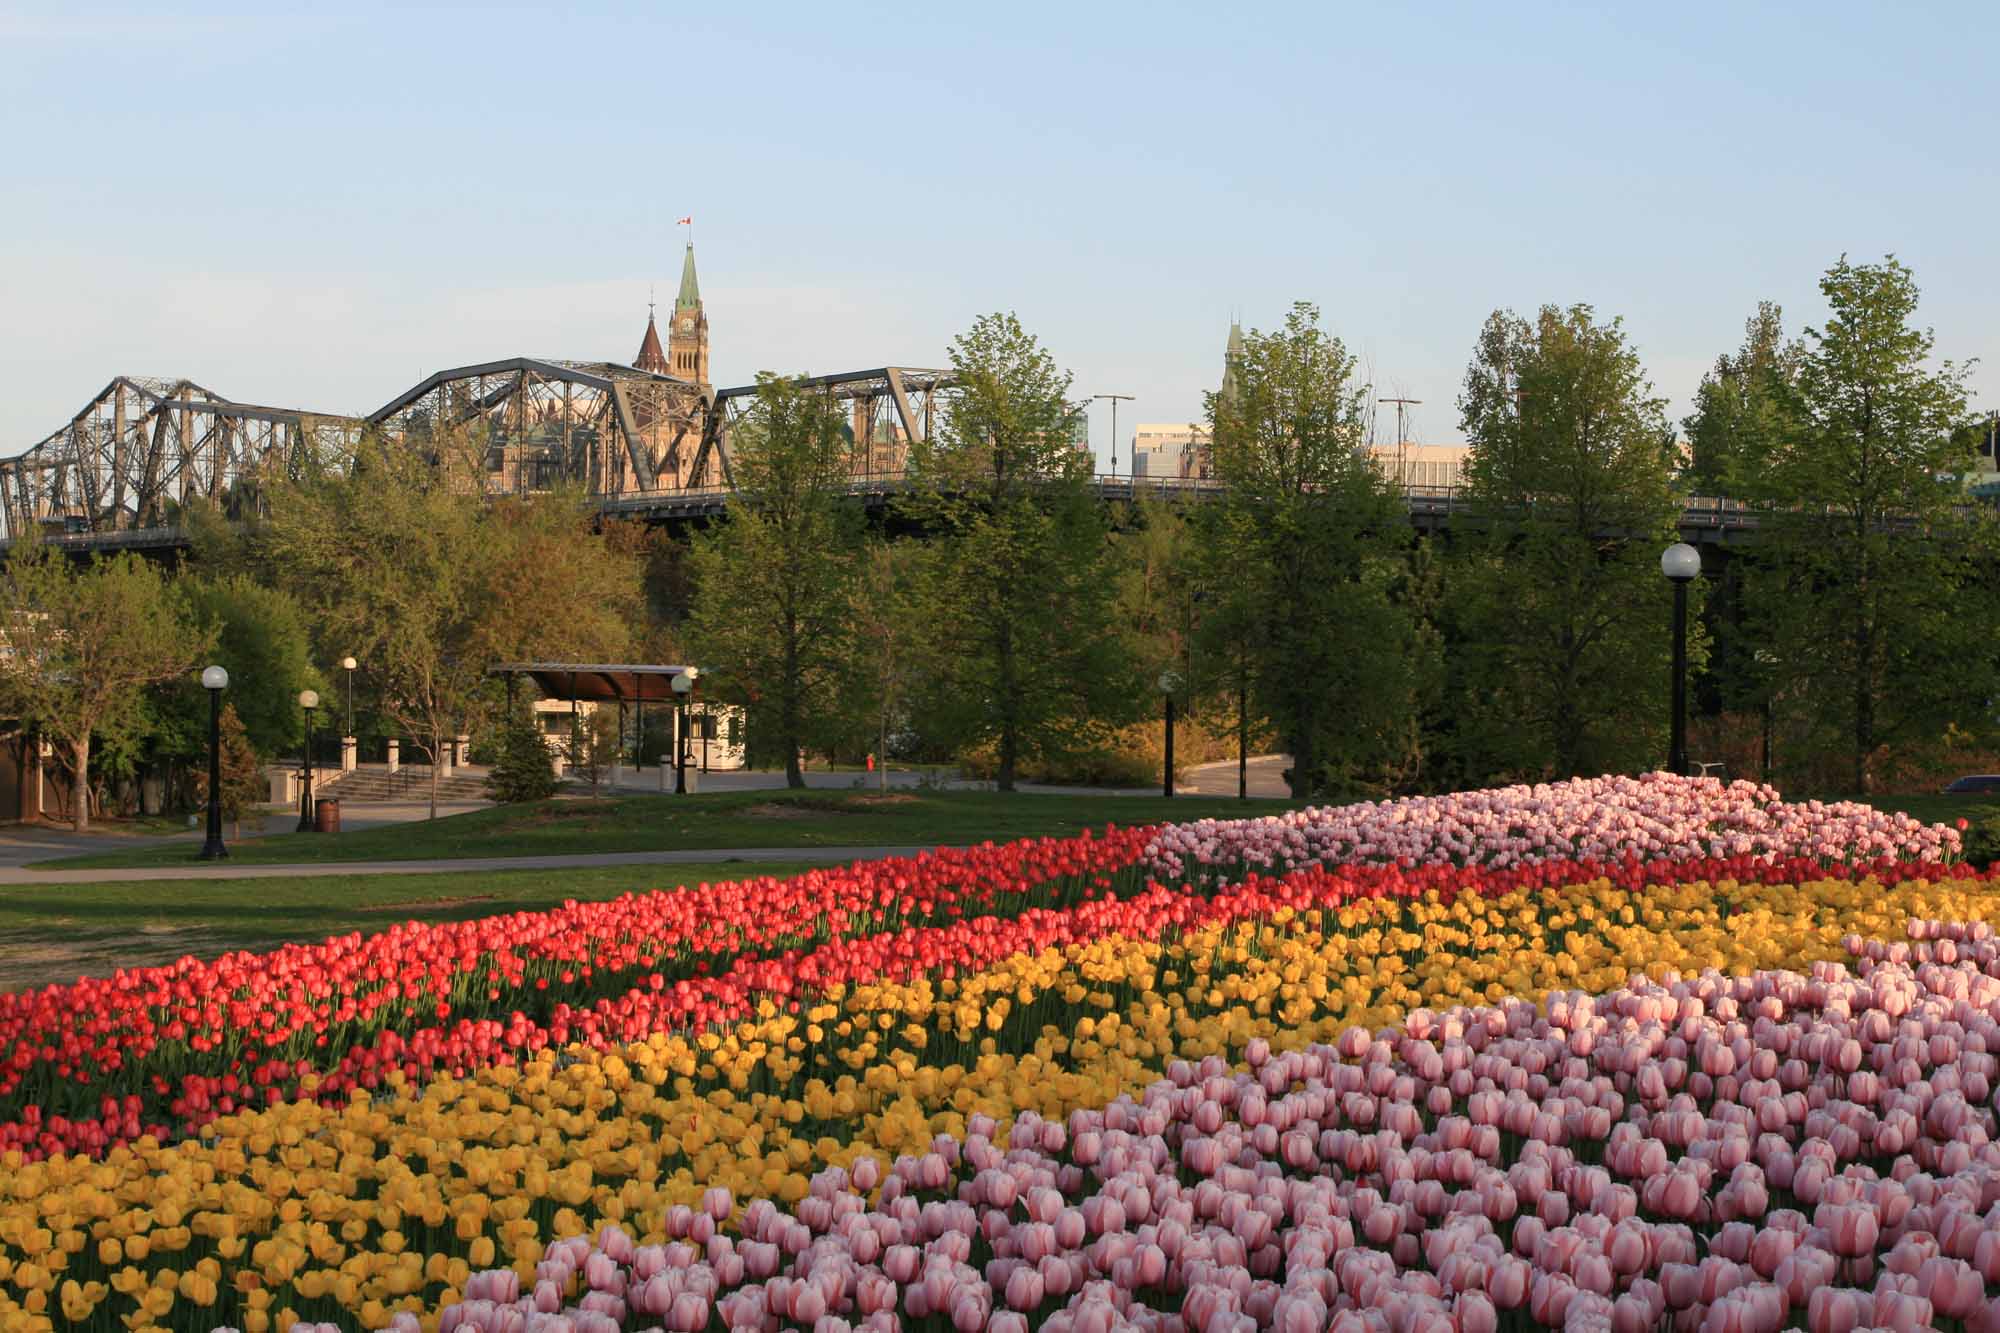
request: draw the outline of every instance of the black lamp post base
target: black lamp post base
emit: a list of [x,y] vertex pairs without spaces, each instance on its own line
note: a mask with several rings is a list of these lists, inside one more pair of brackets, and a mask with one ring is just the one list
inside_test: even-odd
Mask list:
[[229,854],[225,845],[216,839],[205,842],[197,858],[206,861],[227,859]]

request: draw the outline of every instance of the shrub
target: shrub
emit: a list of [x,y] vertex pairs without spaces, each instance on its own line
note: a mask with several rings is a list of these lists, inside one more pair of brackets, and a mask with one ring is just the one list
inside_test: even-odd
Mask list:
[[504,719],[495,736],[495,757],[486,781],[487,794],[496,802],[513,803],[544,799],[554,794],[558,786],[552,753],[542,736],[531,711],[517,708]]

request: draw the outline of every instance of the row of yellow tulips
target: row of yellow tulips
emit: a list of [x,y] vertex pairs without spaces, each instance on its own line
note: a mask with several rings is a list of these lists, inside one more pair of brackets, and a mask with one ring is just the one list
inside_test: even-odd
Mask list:
[[1051,1118],[1140,1089],[1174,1060],[1239,1054],[1253,1036],[1284,1047],[1396,1022],[1411,1008],[1616,986],[1635,969],[1738,972],[1838,958],[1843,933],[1895,936],[1908,918],[1989,919],[2000,913],[2000,891],[1981,881],[1822,881],[1793,885],[1665,884],[1635,896],[1603,882],[1490,898],[1380,900],[1195,930],[1160,940],[1125,935],[1015,956],[983,973],[841,989],[795,1014],[769,1007],[727,1033],[656,1037],[613,1054],[574,1050],[413,1089],[400,1084],[339,1109],[303,1102],[217,1120],[197,1142],[129,1145],[99,1159],[0,1164],[0,1329],[237,1327],[259,1333],[305,1318],[374,1329],[405,1309],[433,1322],[477,1268],[509,1263],[528,1273],[548,1242],[617,1221],[647,1244],[664,1238],[668,1210],[725,1185],[738,1197],[796,1201],[822,1166],[918,1151],[981,1112],[1004,1122],[1028,1108]]

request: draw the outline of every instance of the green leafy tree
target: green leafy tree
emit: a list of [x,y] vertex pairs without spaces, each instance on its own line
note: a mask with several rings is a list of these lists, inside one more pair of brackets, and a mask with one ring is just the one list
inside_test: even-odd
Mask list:
[[1821,280],[1829,319],[1806,331],[1792,403],[1793,423],[1761,474],[1762,537],[1749,596],[1758,636],[1826,743],[1845,750],[1851,791],[1868,794],[1882,748],[1939,734],[1951,723],[1981,727],[2000,684],[1989,640],[1992,589],[1981,573],[1997,548],[1992,514],[1964,504],[1960,476],[1972,467],[1968,437],[1955,431],[1966,419],[1965,367],[1933,362],[1934,336],[1912,322],[1920,295],[1911,271],[1892,257],[1879,264],[1853,264],[1843,257]]
[[308,612],[324,659],[352,652],[382,712],[431,761],[431,817],[436,815],[440,756],[454,737],[479,725],[501,702],[489,669],[505,661],[573,656],[601,660],[624,653],[641,605],[640,558],[595,534],[581,497],[570,492],[490,503],[483,495],[482,437],[477,431],[437,429],[418,448],[380,436],[364,438],[348,471],[314,475],[266,493],[267,514],[255,533],[256,557]]
[[[385,716],[429,758],[431,818],[436,816],[440,759],[445,745],[480,714],[491,695],[486,673],[494,660],[478,647],[489,594],[494,554],[483,540],[476,459],[468,443],[439,435],[429,456],[377,436],[364,439],[350,471],[274,491],[261,537],[265,559],[313,619],[323,653],[349,651],[366,664]],[[519,593],[537,596],[530,571],[516,570]]]
[[616,714],[607,708],[599,707],[573,718],[569,736],[568,755],[572,774],[588,784],[593,797],[599,795],[601,787],[616,762],[620,741]]
[[[1660,762],[1668,693],[1670,584],[1659,574],[1659,553],[1675,540],[1678,503],[1670,483],[1671,439],[1661,400],[1655,395],[1618,319],[1600,322],[1590,306],[1543,307],[1532,321],[1498,311],[1484,324],[1458,400],[1468,440],[1467,489],[1480,517],[1465,526],[1446,579],[1456,757],[1461,781],[1569,776],[1647,768]],[[1700,610],[1700,581],[1690,589],[1692,612]],[[1690,661],[1699,666],[1703,645],[1696,635]]]
[[45,737],[56,745],[72,779],[71,819],[78,832],[88,829],[91,816],[91,761],[94,737],[127,741],[144,716],[145,688],[190,670],[207,649],[212,637],[185,617],[178,591],[151,565],[128,552],[79,566],[63,553],[26,542],[16,548],[0,575],[0,706],[21,720],[25,731]]
[[887,765],[892,733],[902,726],[908,711],[908,700],[919,668],[918,653],[922,638],[917,595],[922,548],[912,543],[895,544],[879,539],[866,544],[860,554],[850,592],[846,704],[840,711],[867,725],[869,734],[860,738],[876,755],[878,784],[887,789]]
[[1208,546],[1227,555],[1226,587],[1217,611],[1240,652],[1249,692],[1292,758],[1291,783],[1294,796],[1379,794],[1402,785],[1413,773],[1417,683],[1428,671],[1416,622],[1394,596],[1409,528],[1393,484],[1366,453],[1367,392],[1342,341],[1322,329],[1318,308],[1302,301],[1291,309],[1282,330],[1250,332],[1230,359],[1226,389],[1208,396],[1214,474],[1227,488],[1204,516]]
[[1802,353],[1800,343],[1784,338],[1782,308],[1773,302],[1761,302],[1755,315],[1746,320],[1743,343],[1737,352],[1720,355],[1697,389],[1694,412],[1684,420],[1689,449],[1688,484],[1698,494],[1740,497],[1759,488],[1764,470],[1794,432],[1795,389]]
[[724,522],[695,540],[689,563],[696,594],[686,633],[695,657],[713,665],[726,696],[747,706],[750,743],[760,757],[782,757],[789,787],[804,787],[799,754],[834,734],[836,711],[830,704],[847,648],[848,612],[859,534],[857,516],[843,501],[851,448],[838,401],[795,380],[760,374],[758,395],[733,433],[731,463],[737,487]]
[[[241,837],[241,821],[244,814],[254,810],[266,800],[268,791],[264,766],[232,701],[223,706],[219,721],[220,802],[222,815],[232,824],[234,836]],[[205,763],[195,771],[194,794],[197,808],[205,809],[208,801],[208,769]]]
[[499,803],[515,803],[547,799],[559,788],[553,754],[544,737],[531,708],[515,707],[501,718],[496,737],[496,755],[487,775],[486,788],[489,798]]
[[935,552],[925,593],[929,672],[925,708],[938,734],[960,746],[993,745],[998,789],[1012,791],[1023,760],[1078,754],[1110,726],[1132,719],[1142,693],[1135,662],[1115,627],[1116,568],[1105,517],[1090,490],[1092,458],[1073,444],[1076,410],[1070,403],[1070,378],[1010,313],[983,317],[953,343],[950,356],[959,381],[937,435],[910,445],[910,469],[915,489],[906,511],[932,534]]
[[[229,671],[228,703],[237,715],[251,745],[259,754],[296,755],[303,738],[303,722],[296,696],[306,688],[327,692],[325,680],[314,666],[311,639],[300,606],[283,590],[263,586],[240,572],[209,577],[183,575],[179,582],[188,618],[212,637],[211,659]],[[197,678],[179,678],[159,690],[154,723],[163,751],[186,761],[206,757],[208,699]]]

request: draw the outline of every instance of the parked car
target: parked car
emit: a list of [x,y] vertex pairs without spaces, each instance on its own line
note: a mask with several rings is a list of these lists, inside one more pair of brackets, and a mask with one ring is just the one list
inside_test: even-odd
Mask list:
[[1944,794],[1987,794],[2000,793],[2000,775],[1988,774],[1984,775],[1968,775],[1955,780],[1943,788]]

